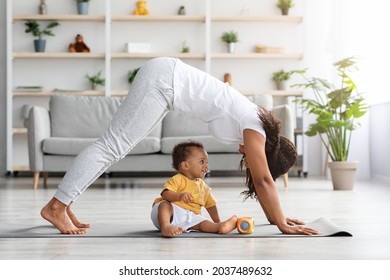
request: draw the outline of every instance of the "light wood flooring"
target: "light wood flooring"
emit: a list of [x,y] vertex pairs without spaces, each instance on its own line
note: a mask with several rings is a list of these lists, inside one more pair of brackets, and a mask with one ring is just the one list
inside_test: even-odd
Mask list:
[[[330,180],[321,177],[309,178],[290,178],[289,188],[285,189],[281,180],[277,182],[281,202],[286,216],[311,221],[324,216],[352,233],[354,237],[286,238],[243,239],[231,238],[182,238],[178,239],[106,238],[0,238],[0,260],[150,260],[154,259],[213,260],[243,259],[256,260],[390,260],[390,185],[382,182],[356,182],[354,191],[333,191]],[[137,178],[102,178],[97,180],[74,205],[74,209],[83,222],[115,224],[128,223],[136,227],[139,222],[148,220],[152,201],[159,193],[167,177]],[[0,182],[0,228],[2,223],[11,223],[42,224],[39,214],[40,209],[52,196],[60,178],[49,178],[49,188],[43,189],[41,185],[35,192],[31,189],[32,177],[1,177]],[[240,193],[243,189],[244,178],[238,177],[208,177],[207,181],[219,202],[218,206],[221,218],[225,219],[233,215],[254,217],[257,224],[266,223],[265,217],[255,200],[244,201]]]

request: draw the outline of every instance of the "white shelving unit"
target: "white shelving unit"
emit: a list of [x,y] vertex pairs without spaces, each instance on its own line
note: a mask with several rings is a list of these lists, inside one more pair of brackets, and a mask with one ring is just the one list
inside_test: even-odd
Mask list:
[[[298,61],[303,58],[303,53],[270,53],[238,52],[232,54],[213,50],[212,36],[216,36],[212,30],[215,25],[236,24],[275,24],[300,25],[304,19],[300,16],[287,16],[275,15],[265,16],[241,15],[227,16],[213,15],[211,7],[211,0],[193,0],[195,5],[200,5],[202,11],[200,15],[160,15],[136,16],[130,15],[131,9],[125,14],[117,14],[113,9],[118,3],[108,0],[99,0],[100,10],[105,10],[99,14],[81,15],[60,13],[41,15],[14,11],[13,0],[7,0],[7,166],[7,171],[11,172],[28,170],[28,166],[24,164],[15,164],[14,158],[15,148],[15,137],[26,137],[26,129],[15,124],[14,120],[16,111],[20,109],[15,107],[15,98],[25,98],[29,100],[36,100],[47,99],[56,92],[55,87],[36,92],[22,91],[15,91],[14,72],[14,63],[29,65],[30,61],[42,61],[42,63],[56,61],[60,64],[71,61],[78,65],[82,64],[88,61],[102,65],[105,73],[106,84],[103,90],[97,90],[63,91],[69,94],[74,94],[96,96],[126,96],[127,89],[117,85],[112,74],[116,67],[123,67],[124,61],[141,62],[155,57],[166,56],[175,57],[202,65],[202,70],[211,73],[211,67],[223,61],[231,61],[235,63],[238,61],[271,60],[283,61],[287,60]],[[25,35],[19,34],[14,31],[14,25],[28,19],[46,22],[56,20],[63,25],[76,23],[80,25],[86,24],[97,25],[101,34],[104,47],[100,50],[87,53],[69,53],[61,50],[38,53],[15,49],[14,42],[15,36],[20,37]],[[124,26],[145,26],[150,25],[156,29],[166,32],[170,27],[181,28],[188,25],[190,29],[199,31],[197,45],[194,52],[184,53],[177,51],[154,51],[147,53],[128,53],[120,49],[121,43],[114,40],[116,30]],[[253,88],[246,90],[242,90],[243,94],[269,93],[276,96],[298,96],[302,94],[298,91],[281,91]],[[69,5],[73,4],[70,0]],[[119,66],[115,65],[123,63]]]

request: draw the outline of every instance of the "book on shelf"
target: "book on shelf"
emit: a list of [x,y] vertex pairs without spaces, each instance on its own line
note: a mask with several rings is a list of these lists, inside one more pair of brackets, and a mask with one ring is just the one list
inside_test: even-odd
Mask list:
[[25,92],[39,92],[43,90],[42,86],[18,86],[14,88],[14,91]]

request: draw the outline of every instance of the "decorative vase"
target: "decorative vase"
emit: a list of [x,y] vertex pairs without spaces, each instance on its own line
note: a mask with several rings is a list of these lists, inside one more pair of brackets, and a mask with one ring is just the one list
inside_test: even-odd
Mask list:
[[357,161],[336,161],[332,162],[329,162],[329,167],[333,186],[334,190],[352,190],[355,180],[355,176],[358,165]]
[[45,52],[45,50],[46,40],[41,39],[38,39],[34,40],[34,46],[35,52]]
[[47,7],[45,1],[46,0],[42,0],[40,1],[39,10],[39,14],[47,14]]
[[77,2],[77,6],[78,14],[83,15],[84,15],[88,14],[89,2]]
[[234,53],[235,51],[235,43],[227,43],[227,49],[228,53]]

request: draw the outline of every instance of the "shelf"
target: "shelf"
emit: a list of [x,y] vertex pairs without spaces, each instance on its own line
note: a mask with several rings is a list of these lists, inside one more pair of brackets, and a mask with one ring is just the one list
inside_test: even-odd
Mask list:
[[79,58],[85,59],[89,59],[102,58],[106,57],[104,53],[76,53],[56,52],[21,52],[17,53],[13,53],[13,58],[16,59],[36,59],[34,58],[40,59],[44,58],[51,59],[53,58],[58,59],[81,59]]
[[244,95],[249,95],[268,94],[274,96],[278,96],[287,97],[292,96],[296,97],[303,96],[303,91],[293,90],[242,90],[244,91],[239,91]]
[[265,22],[296,23],[300,23],[303,21],[303,17],[299,16],[212,16],[210,21],[217,22]]
[[182,59],[205,59],[205,54],[185,53],[112,53],[111,56],[113,59],[122,58],[146,58],[165,57],[176,57]]
[[65,94],[74,95],[95,96],[104,96],[104,91],[94,90],[79,90],[81,91],[73,90],[51,90],[46,91],[28,92],[18,91],[14,91],[13,94],[14,97],[18,96],[21,97],[42,97],[51,96],[55,94]]
[[[44,52],[23,52],[21,53],[13,53],[13,58],[16,59],[69,59],[94,59],[98,58],[102,59],[106,57],[104,53],[78,53]],[[176,57],[182,59],[205,59],[205,54],[185,53],[126,53],[115,53],[111,54],[111,58],[115,59],[122,58],[143,58],[168,57]]]
[[51,20],[64,21],[99,21],[104,22],[105,20],[105,16],[95,15],[16,15],[12,17],[14,21],[35,20],[47,21]]
[[205,16],[189,16],[183,15],[161,16],[150,16],[152,15],[144,16],[125,15],[121,16],[112,16],[111,19],[114,22],[124,21],[129,22],[135,22],[133,21],[140,22],[162,22],[166,21],[167,22],[171,21],[176,22],[205,22]]
[[300,60],[304,57],[303,56],[302,54],[294,53],[213,53],[212,55],[211,53],[211,58],[216,59],[270,59],[276,59],[274,58],[281,59],[295,59]]
[[114,96],[126,96],[128,94],[128,90],[113,90],[112,92],[111,90],[111,95]]
[[[151,15],[145,16],[124,15],[120,16],[111,16],[111,22],[118,22],[122,21],[129,22],[154,22],[158,21],[162,22],[166,21],[167,22],[205,22],[205,16],[190,16],[186,15],[156,16]],[[303,17],[297,16],[213,16],[210,21],[217,22],[261,22],[300,23],[303,21]],[[99,21],[104,22],[106,18],[104,15],[40,15],[32,14],[30,15],[17,15],[13,16],[13,21],[36,20],[47,21],[51,20],[66,21]]]
[[[13,59],[32,59],[36,58],[59,59],[63,58],[64,59],[88,59],[88,58],[92,59],[99,58],[103,59],[106,55],[103,53],[78,53],[44,52],[41,53],[37,52],[23,52],[19,53],[13,53]],[[282,59],[295,59],[299,60],[303,58],[303,54],[285,53],[215,53],[210,55],[212,59],[275,59],[273,58]],[[112,53],[110,57],[114,59],[121,58],[152,58],[166,56],[171,57],[175,57],[183,59],[205,59],[205,54],[183,53],[126,53]]]

